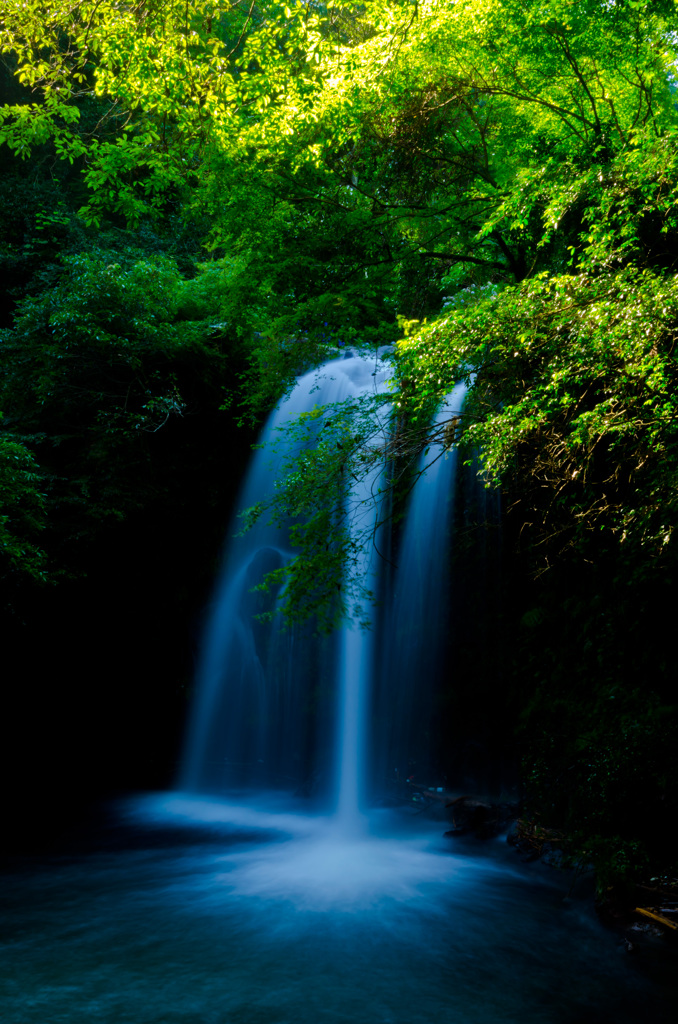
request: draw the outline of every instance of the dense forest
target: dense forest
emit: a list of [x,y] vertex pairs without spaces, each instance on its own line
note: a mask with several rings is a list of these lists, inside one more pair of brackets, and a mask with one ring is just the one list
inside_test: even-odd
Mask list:
[[[171,783],[191,681],[201,615],[256,428],[301,372],[344,350],[388,348],[394,374],[389,394],[335,408],[322,425],[300,422],[314,444],[281,482],[273,506],[249,514],[298,517],[298,557],[283,571],[290,619],[313,617],[321,630],[368,607],[349,525],[341,519],[343,479],[368,473],[378,459],[390,465],[393,516],[413,486],[415,460],[437,436],[458,447],[480,489],[469,484],[458,560],[472,577],[476,550],[500,529],[481,493],[501,495],[501,549],[492,568],[493,596],[460,612],[458,672],[442,703],[439,763],[465,776],[458,752],[469,735],[493,759],[519,762],[526,819],[565,836],[572,855],[597,864],[600,886],[677,871],[668,833],[678,794],[678,712],[673,631],[678,509],[678,143],[676,4],[671,0],[371,0],[349,5],[204,0],[4,0],[1,23],[0,110],[0,521],[5,798],[21,840],[24,800],[41,798],[46,831],[93,794]],[[436,407],[460,379],[469,387],[462,417],[431,427]],[[386,443],[373,430],[386,402],[393,409]]]

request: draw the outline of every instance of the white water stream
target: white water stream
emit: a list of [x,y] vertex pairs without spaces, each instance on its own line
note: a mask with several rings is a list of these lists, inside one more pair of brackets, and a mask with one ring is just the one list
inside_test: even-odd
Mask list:
[[[205,637],[180,786],[188,792],[223,792],[244,785],[252,789],[275,786],[288,791],[313,789],[313,779],[322,779],[316,789],[335,807],[339,826],[353,833],[359,826],[364,794],[366,763],[366,720],[374,658],[374,634],[348,623],[333,640],[321,644],[308,628],[282,631],[279,618],[265,626],[255,617],[263,605],[251,589],[267,572],[291,556],[286,527],[262,521],[244,536],[230,538]],[[385,388],[388,372],[384,363],[348,355],[302,377],[290,396],[270,417],[248,475],[239,504],[242,509],[268,499],[275,487],[285,453],[274,454],[272,446],[302,412]],[[373,529],[379,513],[378,501],[371,500],[381,472],[377,469],[353,487],[346,497],[359,529]],[[367,575],[375,571],[373,551],[361,554],[361,567]],[[230,533],[235,534],[239,524],[234,523]]]

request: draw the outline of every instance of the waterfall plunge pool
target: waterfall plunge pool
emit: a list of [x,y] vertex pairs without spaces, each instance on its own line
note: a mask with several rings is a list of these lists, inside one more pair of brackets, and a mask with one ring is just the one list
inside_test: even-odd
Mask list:
[[8,1024],[336,1024],[570,1024],[674,1021],[670,958],[660,941],[629,957],[620,938],[600,924],[593,912],[590,889],[568,893],[571,879],[563,871],[523,863],[503,841],[449,843],[439,823],[382,811],[363,817],[363,831],[341,836],[330,818],[308,814],[278,797],[229,802],[160,793],[117,803],[108,821],[66,852],[7,865],[2,882],[3,925],[0,1018]]

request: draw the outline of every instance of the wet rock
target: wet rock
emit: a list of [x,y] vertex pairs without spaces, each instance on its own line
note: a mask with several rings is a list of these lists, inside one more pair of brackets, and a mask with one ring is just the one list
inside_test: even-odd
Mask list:
[[565,857],[562,849],[555,847],[551,842],[545,842],[542,847],[540,858],[542,862],[550,866],[559,867],[564,867]]
[[543,828],[534,822],[518,817],[513,823],[507,834],[507,842],[514,847],[521,854],[524,861],[530,861],[541,859],[547,864],[557,867],[565,866],[565,855],[563,851],[564,835],[556,830]]
[[518,810],[514,805],[504,804],[493,804],[472,796],[460,796],[446,804],[453,828],[444,834],[448,837],[471,834],[477,838],[488,839],[497,835],[504,831],[514,818]]

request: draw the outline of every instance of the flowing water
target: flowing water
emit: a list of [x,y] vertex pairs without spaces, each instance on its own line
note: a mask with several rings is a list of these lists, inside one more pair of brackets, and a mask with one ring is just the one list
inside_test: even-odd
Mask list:
[[503,841],[450,846],[439,823],[375,812],[363,836],[339,837],[328,818],[306,815],[276,796],[239,803],[167,795],[151,796],[121,805],[107,828],[91,831],[87,847],[6,868],[2,896],[3,937],[0,952],[0,1018],[4,1024],[411,1024],[666,1024],[676,1019],[671,1000],[671,965],[659,940],[629,956],[618,936],[602,927],[593,913],[590,891],[568,893],[571,878],[554,869],[522,863]]
[[[399,541],[387,574],[383,607],[378,623],[379,655],[373,668],[374,686],[371,710],[371,737],[372,789],[377,798],[388,782],[413,776],[419,781],[436,779],[431,764],[430,722],[435,712],[434,700],[436,681],[454,676],[454,666],[449,657],[448,633],[450,612],[449,561],[446,555],[453,540],[455,487],[457,470],[457,449],[446,451],[443,444],[433,444],[422,453],[417,469],[423,474],[414,487]],[[461,414],[466,388],[462,383],[456,387],[439,412],[437,419],[439,425]]]
[[[243,786],[251,790],[272,787],[314,795],[332,806],[345,831],[357,831],[365,805],[379,799],[416,769],[418,780],[431,775],[426,758],[436,681],[450,670],[445,660],[449,606],[449,566],[446,554],[451,542],[457,451],[436,443],[422,455],[418,469],[425,474],[415,487],[396,555],[397,567],[380,558],[374,545],[359,554],[359,569],[382,594],[381,608],[373,614],[375,628],[367,630],[351,622],[322,644],[308,628],[281,631],[278,619],[263,624],[256,613],[276,611],[276,594],[266,598],[252,589],[269,569],[282,565],[290,557],[289,524],[261,521],[243,537],[234,522],[207,627],[180,787],[192,793],[224,793]],[[266,501],[274,491],[286,454],[298,450],[288,427],[301,413],[385,388],[388,377],[388,365],[350,354],[302,377],[289,398],[271,415],[241,494],[240,508]],[[376,500],[385,471],[378,467],[352,484],[346,497],[356,529],[374,533],[382,510]],[[460,413],[466,388],[458,386],[438,414],[439,424]],[[379,541],[389,544],[383,528]]]
[[[390,569],[389,588],[371,633],[349,626],[322,644],[307,629],[282,633],[255,613],[275,609],[277,599],[251,590],[265,572],[289,558],[287,531],[262,524],[230,544],[208,628],[182,779],[183,791],[122,801],[57,855],[5,863],[1,895],[0,1020],[9,1024],[477,1024],[667,1024],[675,1019],[671,950],[649,936],[634,957],[627,954],[621,937],[601,926],[592,909],[592,881],[539,865],[524,865],[501,837],[487,842],[444,838],[445,819],[424,819],[414,807],[368,809],[384,778],[404,773],[425,747],[433,678],[443,669],[447,566],[442,556],[453,528],[454,455],[433,450],[428,457],[440,456],[417,489],[397,547],[397,569]],[[286,420],[318,402],[336,401],[385,385],[384,368],[350,356],[303,380],[265,429],[265,444]],[[266,447],[255,458],[241,501],[245,507],[269,495],[278,471]],[[378,485],[378,473],[349,496],[375,526],[378,510],[363,499]],[[315,804],[290,795],[294,791],[322,796]],[[455,391],[449,407],[456,412],[464,396]],[[364,569],[375,572],[374,555],[367,553]]]
[[[290,524],[268,523],[264,518],[244,536],[237,536],[238,522],[232,524],[220,579],[209,618],[196,685],[197,692],[179,787],[190,792],[221,792],[234,786],[291,788],[322,795],[334,804],[347,827],[355,827],[364,781],[366,706],[373,655],[372,634],[350,624],[323,643],[306,627],[282,631],[278,619],[262,624],[258,614],[275,611],[277,594],[266,597],[252,590],[266,572],[284,564],[291,554],[288,536]],[[348,354],[304,376],[268,421],[238,504],[243,509],[267,500],[274,491],[286,457],[296,450],[294,440],[276,449],[274,442],[286,439],[288,426],[302,413],[384,388],[389,372],[383,363]],[[370,498],[380,473],[376,470],[355,485],[346,499],[356,511],[357,527],[369,530],[376,522],[379,507]],[[372,552],[362,555],[362,569],[371,573]]]

